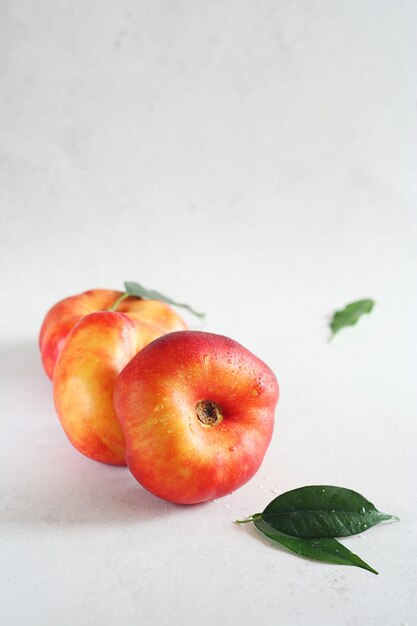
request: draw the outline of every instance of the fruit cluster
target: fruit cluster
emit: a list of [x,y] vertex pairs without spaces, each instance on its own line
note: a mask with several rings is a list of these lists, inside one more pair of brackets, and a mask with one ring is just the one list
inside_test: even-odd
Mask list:
[[272,436],[275,408],[278,398],[278,382],[268,366],[238,343],[224,336],[198,331],[189,331],[183,319],[166,302],[125,296],[118,291],[95,289],[59,301],[47,314],[42,325],[39,341],[45,371],[52,380],[55,406],[64,431],[73,445],[83,454],[97,461],[117,465],[127,465],[140,484],[158,497],[177,503],[192,504],[223,496],[237,489],[251,478],[260,466]]

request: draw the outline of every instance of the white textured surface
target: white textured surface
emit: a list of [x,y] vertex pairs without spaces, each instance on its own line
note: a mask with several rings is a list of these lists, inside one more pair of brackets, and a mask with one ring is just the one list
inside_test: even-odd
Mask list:
[[[105,2],[4,0],[0,5],[0,241],[1,280],[0,365],[0,619],[2,626],[194,625],[279,623],[288,626],[411,626],[417,623],[416,576],[416,313],[416,202],[417,74],[416,2],[326,1]],[[189,508],[167,505],[144,492],[126,470],[101,466],[77,454],[67,442],[54,415],[49,384],[40,367],[36,338],[44,312],[59,298],[93,287],[119,287],[124,279],[138,280],[208,311],[204,329],[231,335],[261,357],[276,371],[282,391],[274,438],[260,473],[241,490],[217,502]],[[384,511],[398,514],[402,521],[344,541],[381,572],[378,578],[362,570],[312,563],[270,546],[247,527],[236,527],[231,521],[261,509],[279,491],[314,483],[340,484],[360,491]],[[361,296],[376,298],[375,312],[328,344],[326,322],[332,311]]]

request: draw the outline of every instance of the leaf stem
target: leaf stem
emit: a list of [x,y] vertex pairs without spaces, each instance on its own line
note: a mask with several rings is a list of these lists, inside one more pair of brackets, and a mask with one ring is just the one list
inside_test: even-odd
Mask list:
[[127,299],[130,295],[129,293],[125,292],[120,296],[108,310],[108,311],[115,312],[118,306],[123,300]]
[[261,519],[261,513],[257,513],[243,520],[235,520],[235,523],[238,524],[242,524],[246,523],[253,522],[258,519]]

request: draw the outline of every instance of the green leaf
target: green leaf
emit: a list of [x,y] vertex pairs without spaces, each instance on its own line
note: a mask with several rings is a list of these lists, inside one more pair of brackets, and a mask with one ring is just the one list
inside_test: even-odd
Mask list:
[[378,572],[349,550],[335,539],[323,538],[315,539],[292,537],[281,533],[273,528],[262,519],[256,517],[253,521],[259,531],[274,542],[285,547],[296,554],[315,560],[334,564],[356,566],[378,575]]
[[188,310],[193,314],[200,318],[205,317],[205,313],[200,313],[191,308],[188,304],[179,303],[155,290],[149,290],[144,287],[138,283],[134,282],[125,282],[124,284],[126,292],[129,296],[133,296],[145,299],[153,300],[157,300],[173,305],[184,308]]
[[374,505],[357,492],[342,487],[323,485],[303,487],[289,491],[275,498],[264,510],[260,515],[263,520],[276,530],[291,536],[315,538],[328,538],[348,536],[363,532],[369,528],[381,522],[398,519],[392,516],[379,512]]
[[333,336],[343,327],[355,325],[359,319],[363,314],[367,314],[371,312],[375,303],[372,299],[364,299],[348,304],[343,310],[335,312],[331,321],[330,324]]

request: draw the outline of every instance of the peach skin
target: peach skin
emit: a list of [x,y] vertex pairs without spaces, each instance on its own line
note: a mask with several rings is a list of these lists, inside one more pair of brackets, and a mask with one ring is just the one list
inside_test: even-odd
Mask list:
[[88,457],[97,461],[117,465],[125,465],[125,445],[124,436],[114,411],[112,399],[114,386],[119,373],[137,352],[143,341],[137,326],[125,313],[103,311],[92,313],[84,317],[72,328],[58,357],[53,374],[53,390],[55,406],[64,431],[75,448]]
[[[70,331],[81,318],[93,312],[108,310],[124,292],[102,289],[93,289],[80,294],[63,299],[52,307],[44,318],[39,337],[39,346],[41,351],[43,365],[48,377],[52,378],[56,361]],[[156,300],[145,300],[134,297],[129,297],[121,302],[117,307],[118,312],[126,313],[135,323],[140,335],[138,350],[157,337],[169,332],[187,329],[186,325],[182,318],[166,303]]]
[[114,406],[126,438],[126,459],[130,470],[139,483],[156,496],[175,503],[194,504],[223,496],[237,489],[251,478],[259,468],[272,436],[275,410],[279,393],[276,377],[267,365],[234,340],[223,336],[199,331],[181,331],[167,334],[150,343],[129,362],[117,378],[114,393]]

